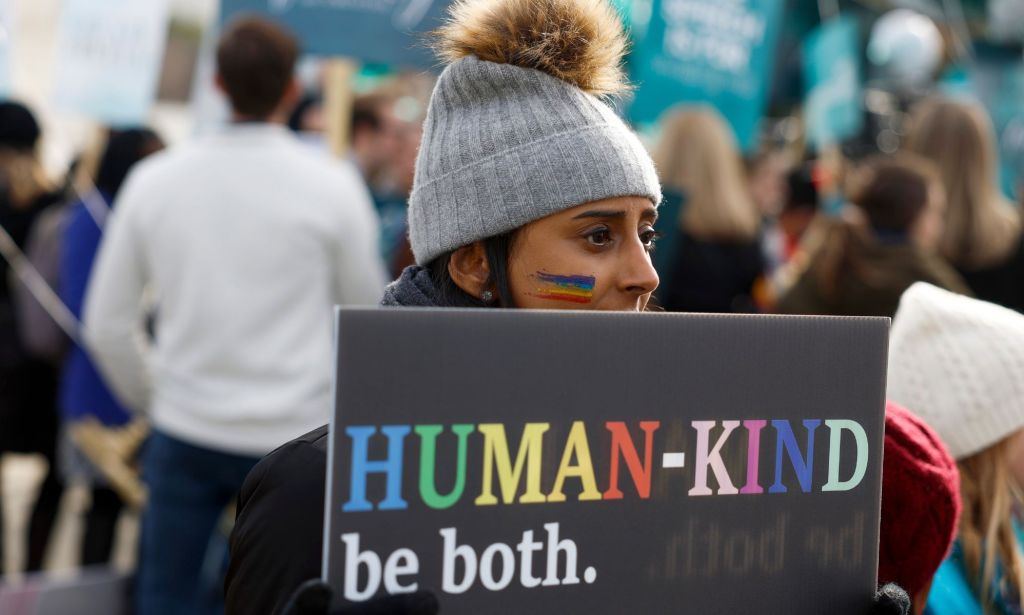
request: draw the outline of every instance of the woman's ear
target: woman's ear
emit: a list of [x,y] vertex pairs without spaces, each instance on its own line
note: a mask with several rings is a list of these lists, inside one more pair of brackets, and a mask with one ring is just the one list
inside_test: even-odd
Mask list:
[[458,249],[452,253],[448,266],[448,271],[451,278],[458,287],[472,297],[479,298],[488,288],[491,275],[490,268],[483,243],[478,241]]

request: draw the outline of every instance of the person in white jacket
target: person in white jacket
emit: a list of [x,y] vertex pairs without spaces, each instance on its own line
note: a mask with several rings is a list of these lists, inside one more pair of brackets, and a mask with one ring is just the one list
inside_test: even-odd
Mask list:
[[[245,18],[230,25],[219,42],[217,83],[233,106],[233,122],[221,132],[153,156],[132,171],[115,204],[89,285],[84,315],[86,337],[96,362],[120,399],[131,408],[148,412],[153,428],[141,459],[150,497],[143,519],[136,604],[139,615],[217,613],[220,587],[205,588],[200,574],[215,525],[250,469],[265,453],[327,421],[331,405],[333,305],[378,303],[386,279],[378,248],[378,222],[366,189],[354,168],[316,153],[293,138],[281,123],[299,91],[293,73],[298,47],[289,33],[259,18]],[[157,299],[153,343],[144,352],[138,342],[143,293],[148,288]]]

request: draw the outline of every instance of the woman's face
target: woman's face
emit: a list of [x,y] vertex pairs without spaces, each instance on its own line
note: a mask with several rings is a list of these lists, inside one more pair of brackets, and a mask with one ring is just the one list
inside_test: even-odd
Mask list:
[[660,281],[649,255],[655,239],[654,223],[658,213],[649,199],[642,197],[617,197],[581,205],[530,223],[520,229],[512,244],[509,266],[509,284],[515,307],[530,309],[584,309],[626,311],[643,311]]

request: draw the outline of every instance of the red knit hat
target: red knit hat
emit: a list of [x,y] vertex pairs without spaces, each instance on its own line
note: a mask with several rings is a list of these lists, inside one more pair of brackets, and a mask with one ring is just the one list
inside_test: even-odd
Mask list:
[[956,535],[961,507],[958,470],[955,462],[935,432],[922,419],[890,401],[886,407],[878,580],[879,584],[895,582],[905,589],[912,598],[920,593],[928,585],[942,561],[946,556]]

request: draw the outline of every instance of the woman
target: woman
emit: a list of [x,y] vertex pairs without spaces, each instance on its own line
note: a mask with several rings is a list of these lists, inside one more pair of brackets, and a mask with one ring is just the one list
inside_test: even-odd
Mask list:
[[756,282],[764,275],[766,265],[759,239],[761,220],[757,207],[748,191],[739,153],[729,128],[714,110],[703,108],[671,111],[664,121],[663,136],[654,156],[666,192],[665,233],[674,235],[665,247],[671,246],[660,263],[667,280],[658,298],[669,311],[707,312],[757,312],[752,296]]
[[[621,63],[626,41],[614,10],[602,0],[480,0],[454,4],[451,19],[440,31],[438,47],[448,66],[436,84],[428,111],[409,210],[410,244],[418,265],[408,268],[387,290],[382,303],[388,306],[532,308],[643,311],[659,281],[650,259],[660,189],[652,161],[637,138],[599,97],[624,91]],[[320,576],[327,427],[287,444],[263,460],[251,473],[241,492],[226,587],[227,613],[276,613],[302,581]]]
[[[24,325],[17,310],[7,261],[0,258],[0,455],[6,452],[42,454],[48,462],[48,468],[33,508],[28,534],[27,571],[41,570],[49,537],[56,517],[63,488],[56,469],[57,417],[56,398],[58,369],[48,361],[33,355],[25,345],[21,334]],[[47,177],[37,154],[37,148],[41,133],[38,123],[30,111],[18,102],[0,101],[0,225],[19,248],[24,249],[29,235],[42,213],[62,199],[63,195]]]
[[[73,314],[80,319],[90,271],[102,236],[102,217],[108,210],[103,206],[113,202],[128,172],[139,160],[163,148],[163,143],[155,133],[145,128],[111,131],[97,171],[95,199],[103,210],[95,213],[82,199],[72,205],[63,237],[60,272],[60,295]],[[71,434],[80,433],[81,420],[95,420],[107,427],[121,427],[130,422],[130,414],[112,395],[83,349],[75,345],[65,362],[61,378],[60,403],[62,413]],[[69,443],[64,450],[64,470],[68,478],[85,478],[92,485],[90,507],[86,515],[81,554],[81,565],[103,564],[109,562],[117,523],[123,505],[123,499],[80,451]]]
[[993,126],[981,105],[950,100],[934,99],[923,103],[913,112],[906,150],[935,162],[945,187],[947,204],[945,227],[940,244],[941,253],[959,271],[978,298],[1024,312],[1024,238],[1020,214],[1011,202],[1000,193],[997,183],[998,157]]
[[853,219],[838,221],[827,231],[828,235],[807,267],[790,289],[782,294],[775,309],[781,313],[839,315],[892,316],[895,312],[901,295],[913,282],[924,281],[956,292],[969,293],[959,275],[935,253],[941,235],[944,202],[942,185],[932,167],[924,160],[908,154],[892,158],[879,158],[868,162],[862,171],[861,186],[853,191],[851,200],[855,206]]
[[1024,581],[1024,552],[1018,516],[1022,504],[1021,487],[1024,483],[1024,386],[1020,375],[1024,367],[1024,316],[999,306],[957,295],[926,284],[914,284],[902,298],[891,334],[887,394],[892,401],[912,408],[936,430],[957,462],[960,475],[962,510],[958,534],[952,552],[934,577],[926,612],[935,615],[974,613],[1006,615],[1022,613]]

